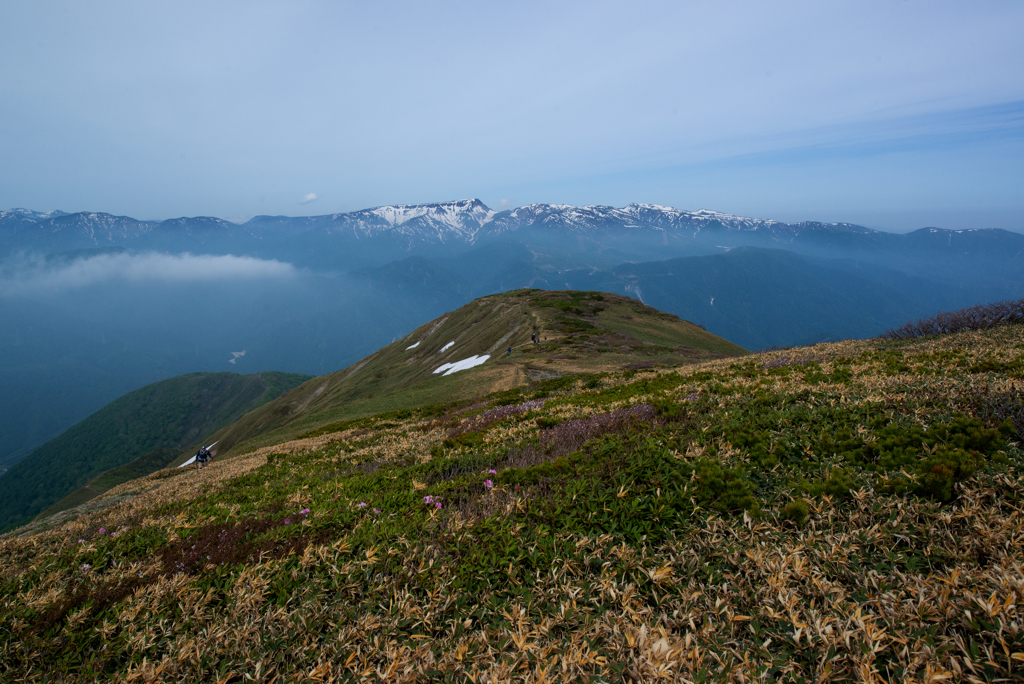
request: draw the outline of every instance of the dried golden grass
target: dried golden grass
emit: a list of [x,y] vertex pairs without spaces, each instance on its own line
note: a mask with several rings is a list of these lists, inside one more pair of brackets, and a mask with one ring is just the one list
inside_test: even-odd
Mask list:
[[[992,506],[994,488],[966,490],[956,508],[939,512],[933,504],[892,500],[882,503],[864,493],[842,507],[826,501],[817,507],[807,529],[797,532],[768,523],[711,516],[689,539],[658,548],[615,546],[610,538],[573,537],[584,562],[629,561],[635,569],[632,577],[600,576],[594,591],[584,595],[577,584],[579,568],[567,563],[538,584],[538,595],[559,607],[544,615],[533,606],[512,600],[501,609],[497,626],[453,615],[448,573],[442,565],[429,567],[435,590],[417,595],[385,576],[373,578],[379,609],[350,620],[347,596],[364,590],[344,580],[376,559],[351,557],[343,543],[308,547],[299,567],[328,567],[341,584],[334,596],[324,595],[316,580],[285,608],[266,601],[275,562],[251,565],[239,573],[226,606],[218,607],[184,575],[162,577],[134,593],[115,620],[98,626],[100,632],[132,634],[125,648],[139,654],[164,654],[116,676],[115,681],[196,681],[209,676],[208,662],[235,662],[237,676],[263,681],[372,679],[386,681],[428,681],[433,671],[458,673],[473,681],[587,681],[621,663],[625,677],[635,681],[692,681],[699,671],[727,681],[764,681],[811,675],[819,681],[883,681],[877,661],[884,654],[887,668],[907,668],[908,680],[984,681],[985,662],[1008,678],[1022,674],[1024,655],[998,644],[1019,642],[1024,591],[1024,522],[1018,509],[1009,514]],[[851,563],[856,555],[900,545],[922,516],[934,525],[927,548],[962,561],[957,566],[930,573],[880,572]],[[780,666],[767,678],[763,671],[775,658],[774,642],[818,655],[813,668]],[[992,644],[979,663],[967,646],[966,636],[976,615],[985,618]],[[709,560],[723,561],[731,573],[715,582],[695,580]],[[656,606],[637,591],[636,581],[645,576],[655,584]],[[177,604],[176,622],[153,625],[148,616],[166,613],[168,602]],[[39,605],[53,598],[53,585],[21,599]],[[993,487],[1022,494],[1022,481],[1002,477]],[[275,638],[285,647],[256,661],[250,659]],[[991,554],[985,566],[969,562],[981,547]],[[147,570],[134,565],[114,572],[119,577]],[[923,635],[932,625],[948,625],[947,629]],[[853,600],[857,592],[867,593],[867,601]]]

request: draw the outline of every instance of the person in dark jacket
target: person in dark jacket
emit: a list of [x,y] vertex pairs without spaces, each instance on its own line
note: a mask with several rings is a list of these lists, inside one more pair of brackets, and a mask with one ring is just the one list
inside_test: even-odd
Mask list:
[[205,465],[212,457],[211,453],[204,444],[197,453],[195,459],[196,459],[197,469],[198,470],[202,469]]

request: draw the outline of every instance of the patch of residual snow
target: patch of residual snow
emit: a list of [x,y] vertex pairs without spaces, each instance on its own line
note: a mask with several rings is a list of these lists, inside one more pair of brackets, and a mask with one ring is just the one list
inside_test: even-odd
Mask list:
[[407,351],[415,348],[420,345],[420,341],[418,341],[406,348]]
[[439,353],[442,353],[447,350],[453,346],[455,342],[451,341],[445,345],[441,348]]
[[483,364],[489,357],[489,355],[483,355],[479,356],[474,356],[452,363],[446,363],[439,367],[433,372],[434,374],[441,373],[446,376],[456,372],[474,367]]

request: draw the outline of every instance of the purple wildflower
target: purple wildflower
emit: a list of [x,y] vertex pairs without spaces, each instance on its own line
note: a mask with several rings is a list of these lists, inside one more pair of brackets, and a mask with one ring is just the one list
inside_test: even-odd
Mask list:
[[359,508],[363,508],[367,506],[368,505],[364,502],[361,502],[357,504],[358,509]]
[[492,475],[497,475],[497,470],[493,469],[489,469],[487,472]]
[[81,544],[85,542],[85,540],[83,539],[79,539],[77,543]]
[[381,509],[377,508],[373,508],[372,510],[375,515],[379,515],[381,513]]
[[106,534],[106,528],[100,528],[99,530],[99,534],[103,535]]
[[484,484],[485,488],[489,490],[493,488],[493,482],[489,479],[488,479],[484,481]]
[[305,515],[309,513],[310,511],[310,509],[309,508],[305,508],[298,513],[301,515]]
[[81,570],[84,572],[88,571],[91,567],[90,564],[84,564],[81,566]]
[[442,507],[442,503],[439,501],[438,500],[435,504],[435,508],[437,509],[441,509]]

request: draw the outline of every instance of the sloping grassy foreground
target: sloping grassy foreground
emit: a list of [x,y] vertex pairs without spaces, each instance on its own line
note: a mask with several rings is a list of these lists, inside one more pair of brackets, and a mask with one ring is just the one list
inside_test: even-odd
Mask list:
[[0,679],[163,681],[793,681],[995,681],[1024,675],[1024,558],[1023,326],[910,341],[847,342],[706,363],[681,369],[554,380],[490,396],[484,401],[384,414],[217,463],[200,473],[163,471],[105,493],[116,504],[39,535],[0,537]]

